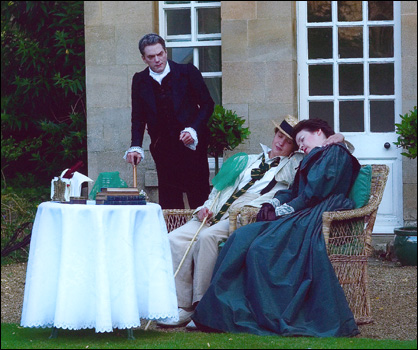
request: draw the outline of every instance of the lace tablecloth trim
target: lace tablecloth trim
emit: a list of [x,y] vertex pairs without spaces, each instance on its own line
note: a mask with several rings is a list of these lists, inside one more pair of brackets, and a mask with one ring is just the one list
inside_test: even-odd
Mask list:
[[[125,323],[116,323],[112,324],[112,327],[103,327],[97,328],[94,323],[90,323],[86,324],[76,325],[57,323],[53,321],[41,322],[37,322],[29,324],[21,324],[22,327],[35,328],[50,328],[54,327],[62,329],[74,330],[89,329],[95,329],[96,333],[107,332],[112,332],[114,328],[121,329],[125,329],[136,328],[141,326],[141,322],[138,320],[137,322]],[[140,315],[140,319],[154,320],[165,321],[170,320],[175,322],[178,321],[178,313],[176,316],[164,314],[152,314],[150,315]]]

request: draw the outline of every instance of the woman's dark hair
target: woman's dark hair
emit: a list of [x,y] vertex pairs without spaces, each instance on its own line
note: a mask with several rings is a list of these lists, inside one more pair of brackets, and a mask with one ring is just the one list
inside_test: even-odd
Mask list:
[[319,119],[310,119],[306,120],[303,120],[298,123],[293,129],[293,139],[296,140],[296,136],[300,131],[305,130],[312,132],[321,129],[327,138],[330,136],[335,134],[334,130],[332,129],[326,121]]
[[158,44],[158,43],[161,44],[163,49],[166,50],[165,40],[160,36],[154,33],[144,35],[140,40],[139,43],[139,49],[142,55],[146,54],[145,53],[144,50],[146,46]]

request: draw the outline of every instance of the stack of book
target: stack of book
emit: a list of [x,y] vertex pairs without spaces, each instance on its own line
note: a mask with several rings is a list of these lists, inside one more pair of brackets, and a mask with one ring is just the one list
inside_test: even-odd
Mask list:
[[144,195],[139,193],[138,188],[101,188],[101,192],[98,192],[96,196],[96,205],[146,205],[146,199]]

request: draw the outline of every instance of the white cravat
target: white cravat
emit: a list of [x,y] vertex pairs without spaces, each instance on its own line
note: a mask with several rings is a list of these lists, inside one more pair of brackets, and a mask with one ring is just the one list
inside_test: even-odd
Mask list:
[[161,85],[162,80],[170,73],[170,67],[168,61],[166,65],[166,66],[163,72],[159,73],[157,73],[151,70],[151,68],[149,69],[149,73],[151,77]]

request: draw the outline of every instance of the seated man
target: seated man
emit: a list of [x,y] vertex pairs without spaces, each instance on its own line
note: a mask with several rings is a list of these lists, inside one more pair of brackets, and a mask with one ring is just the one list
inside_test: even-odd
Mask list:
[[[229,210],[246,206],[259,207],[273,198],[274,194],[281,189],[288,189],[293,182],[296,171],[303,157],[302,153],[297,151],[297,147],[292,137],[293,127],[298,123],[297,119],[288,115],[279,125],[274,122],[274,138],[272,142],[271,149],[264,145],[261,145],[263,152],[257,155],[249,155],[247,165],[235,182],[235,186],[228,187],[221,191],[212,211],[209,211],[218,193],[217,189],[213,189],[207,201],[200,207],[196,209],[193,219],[170,233],[169,238],[171,247],[174,271],[176,271],[194,235],[199,228],[204,218],[208,215],[208,222],[212,221],[211,226],[207,225],[203,227],[188,254],[176,277],[176,286],[179,310],[179,321],[175,322],[165,321],[156,322],[160,327],[178,327],[183,326],[190,322],[193,311],[209,286],[218,253],[218,244],[229,237]],[[272,166],[247,190],[239,191],[251,181],[251,170],[261,167],[260,160]],[[337,134],[325,143],[341,142],[345,139],[341,134]],[[232,202],[229,198],[238,192],[245,192]],[[188,328],[193,328],[192,322]],[[233,203],[228,207],[229,202]]]

